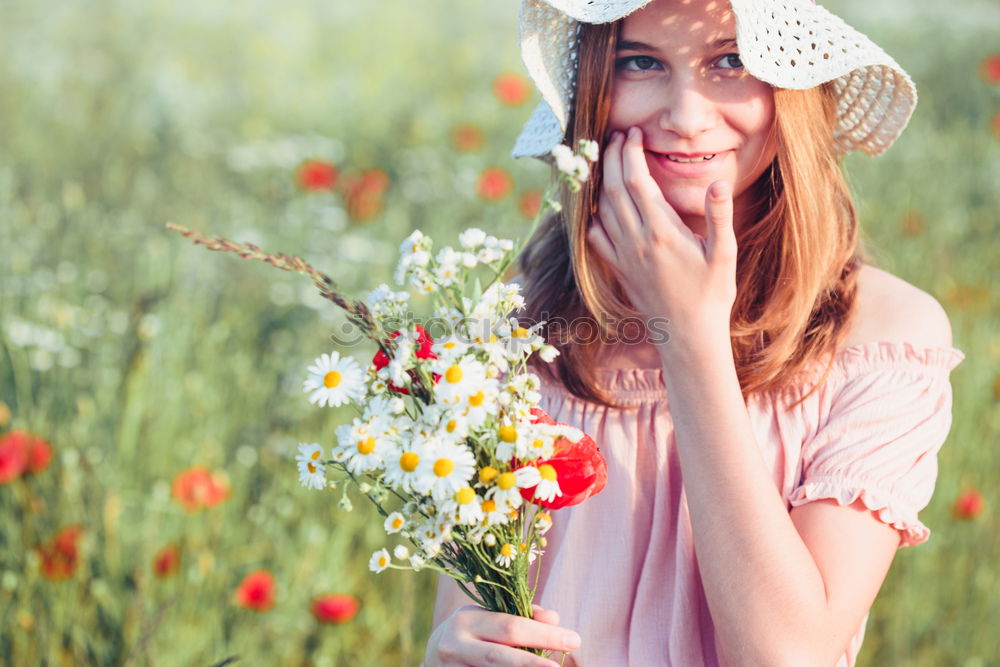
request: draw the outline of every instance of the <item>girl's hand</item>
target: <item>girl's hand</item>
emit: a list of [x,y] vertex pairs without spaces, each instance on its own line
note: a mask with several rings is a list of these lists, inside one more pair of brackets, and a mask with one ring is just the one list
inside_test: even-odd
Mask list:
[[648,170],[640,128],[631,128],[627,138],[619,132],[614,133],[605,150],[603,162],[603,180],[598,209],[588,231],[588,239],[595,250],[613,269],[632,305],[647,318],[666,317],[670,322],[671,339],[697,344],[710,334],[717,339],[723,333],[728,341],[730,316],[736,293],[736,241],[733,226],[732,185],[724,181],[716,181],[707,188],[705,205],[707,240],[691,232],[665,198]]
[[476,666],[557,667],[559,663],[515,648],[519,646],[562,652],[576,650],[580,645],[580,638],[575,632],[558,626],[559,618],[556,612],[533,605],[534,619],[488,611],[479,606],[469,605],[459,608],[438,627],[429,638],[425,655],[425,667]]

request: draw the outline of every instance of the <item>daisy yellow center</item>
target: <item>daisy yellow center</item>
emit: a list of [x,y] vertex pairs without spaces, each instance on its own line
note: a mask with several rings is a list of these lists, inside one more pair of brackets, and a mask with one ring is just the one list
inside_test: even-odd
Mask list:
[[409,451],[403,453],[400,457],[399,464],[402,469],[407,472],[414,472],[418,466],[420,458],[418,454]]
[[502,490],[506,491],[512,488],[516,485],[516,478],[514,473],[506,472],[499,475],[497,482],[497,486]]
[[484,466],[479,473],[479,479],[482,484],[487,484],[494,480],[498,476],[499,472],[497,469],[491,466]]
[[392,525],[393,529],[397,530],[401,528],[404,524],[404,520],[399,517],[397,517],[393,520]]
[[526,328],[522,327],[517,327],[512,333],[512,337],[519,338],[525,338],[528,336],[528,332]]
[[374,437],[370,436],[362,440],[359,440],[357,444],[357,450],[360,454],[367,455],[372,453],[375,449],[376,441]]
[[544,440],[540,439],[537,439],[533,440],[532,445],[535,448],[540,448],[544,447]]
[[490,513],[496,511],[496,502],[492,499],[488,499],[483,502],[482,508],[485,513]]
[[315,473],[317,472],[317,468],[315,464],[311,462],[307,462],[307,467],[310,473]]
[[319,459],[322,453],[320,450],[317,450],[312,453],[310,457],[313,461]]
[[542,479],[548,481],[555,481],[557,478],[557,474],[555,469],[552,465],[548,464],[541,464],[538,469],[539,474]]
[[551,518],[549,514],[545,512],[539,512],[536,516],[536,521],[543,523],[551,523]]
[[522,542],[519,546],[521,552],[525,552],[527,549],[527,544],[523,543]]
[[456,492],[455,497],[456,502],[461,505],[469,504],[473,502],[476,496],[475,492],[472,488],[467,486]]
[[516,442],[517,438],[517,429],[512,425],[501,426],[498,432],[500,440],[504,442],[511,443]]
[[514,546],[508,543],[505,543],[500,550],[501,555],[509,558],[514,556],[516,552]]
[[453,349],[456,345],[457,344],[453,341],[449,341],[443,344],[444,349]]
[[388,563],[388,559],[384,556],[380,556],[379,559],[378,563],[380,567],[385,567]]
[[463,374],[461,367],[456,364],[449,367],[445,372],[445,378],[448,383],[457,383],[462,380]]
[[324,385],[328,388],[335,388],[342,382],[342,373],[336,370],[331,370],[324,375]]
[[457,421],[453,419],[448,421],[446,428],[447,432],[451,433],[455,431],[457,427]]
[[469,397],[469,402],[472,406],[477,407],[481,406],[485,400],[485,396],[484,392],[480,390],[474,394]]
[[452,460],[445,458],[440,458],[435,463],[433,467],[434,474],[438,477],[447,477],[454,469],[455,465]]

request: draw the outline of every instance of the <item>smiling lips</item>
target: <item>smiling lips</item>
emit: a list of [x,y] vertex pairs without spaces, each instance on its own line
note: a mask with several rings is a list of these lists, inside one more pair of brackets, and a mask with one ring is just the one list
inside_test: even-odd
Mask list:
[[660,166],[666,171],[675,175],[688,176],[697,176],[707,172],[712,169],[714,164],[719,162],[718,157],[726,155],[729,151],[723,151],[715,153],[662,153],[646,149],[646,153]]

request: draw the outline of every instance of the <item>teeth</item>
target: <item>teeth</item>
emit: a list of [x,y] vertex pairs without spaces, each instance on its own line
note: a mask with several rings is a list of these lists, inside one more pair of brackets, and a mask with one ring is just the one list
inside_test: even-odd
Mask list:
[[689,163],[709,160],[715,157],[715,154],[710,155],[702,157],[690,158],[684,158],[672,156],[668,154],[666,156],[669,160],[677,162],[685,163]]

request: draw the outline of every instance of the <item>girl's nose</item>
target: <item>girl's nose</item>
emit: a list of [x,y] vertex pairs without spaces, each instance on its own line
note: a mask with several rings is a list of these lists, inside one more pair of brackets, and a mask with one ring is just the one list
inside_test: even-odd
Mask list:
[[659,126],[664,130],[673,132],[683,138],[693,138],[715,126],[718,116],[714,103],[690,81],[676,80],[668,84],[669,88],[663,98],[663,107],[660,113]]

